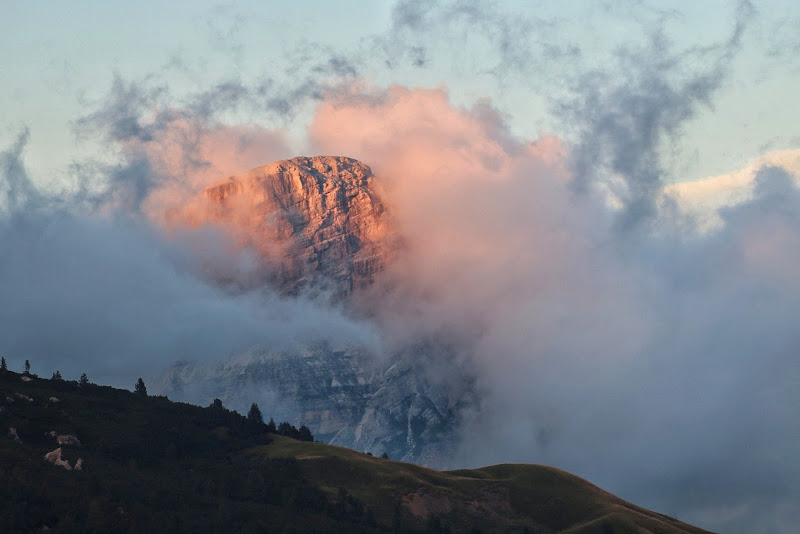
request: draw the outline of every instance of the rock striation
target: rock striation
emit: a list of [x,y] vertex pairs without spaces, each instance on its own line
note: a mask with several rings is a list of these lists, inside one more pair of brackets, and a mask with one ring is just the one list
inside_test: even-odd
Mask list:
[[241,245],[252,248],[259,256],[263,267],[260,282],[269,282],[286,294],[295,294],[301,291],[328,292],[340,301],[354,291],[369,285],[377,272],[382,270],[390,254],[393,231],[384,205],[376,191],[374,174],[367,165],[348,157],[316,156],[279,161],[229,178],[206,189],[196,201],[172,214],[172,218],[193,226],[211,223],[222,225],[234,234]]

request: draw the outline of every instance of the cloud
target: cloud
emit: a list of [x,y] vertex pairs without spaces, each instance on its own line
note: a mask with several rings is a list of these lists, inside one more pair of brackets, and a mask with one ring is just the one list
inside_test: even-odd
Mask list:
[[[238,249],[221,229],[207,226],[193,230],[164,227],[170,207],[184,205],[200,188],[263,159],[279,157],[288,151],[282,133],[253,126],[227,126],[163,104],[161,89],[147,90],[118,80],[106,105],[77,123],[83,131],[98,132],[105,140],[112,156],[108,162],[79,162],[72,168],[83,184],[76,191],[51,194],[36,187],[28,175],[23,157],[28,135],[24,130],[16,142],[0,155],[0,184],[4,184],[0,215],[0,248],[8,253],[0,263],[0,336],[3,354],[10,362],[30,359],[35,371],[44,376],[58,368],[68,378],[87,372],[98,382],[129,387],[136,376],[156,376],[177,359],[211,363],[258,345],[278,350],[309,342],[373,346],[378,342],[372,326],[349,319],[342,311],[304,298],[284,299],[262,285],[247,284],[261,268],[251,251]],[[238,282],[222,287],[216,282],[227,278]]]
[[[362,87],[322,103],[309,132],[319,151],[347,154],[367,160],[379,176],[386,200],[406,242],[406,253],[379,280],[373,300],[366,303],[391,345],[426,336],[441,339],[458,348],[456,358],[432,359],[425,364],[441,377],[473,375],[478,394],[462,413],[462,462],[476,465],[504,461],[533,461],[561,466],[629,499],[710,528],[728,531],[777,530],[799,514],[790,494],[798,479],[791,408],[799,403],[796,351],[800,340],[791,320],[800,305],[800,287],[792,277],[800,235],[797,178],[783,168],[758,166],[753,172],[752,195],[719,212],[723,225],[709,231],[684,233],[694,223],[655,202],[664,192],[655,138],[629,148],[646,152],[632,157],[631,183],[646,171],[640,195],[654,204],[647,231],[621,234],[619,222],[631,203],[611,208],[603,197],[584,194],[568,143],[548,135],[530,142],[515,139],[487,103],[472,110],[453,106],[444,90],[374,89]],[[620,145],[599,143],[602,160],[611,162]],[[640,108],[633,107],[629,125],[637,132]],[[643,107],[674,104],[668,99],[645,100]],[[659,111],[651,119],[677,124]],[[670,131],[670,124],[652,128]]]
[[[729,70],[731,61],[740,47],[747,20],[754,13],[750,2],[739,2],[735,23],[728,38],[722,43],[675,52],[662,26],[653,28],[645,47],[627,47],[617,52],[618,68],[612,69],[592,70],[578,74],[571,89],[575,97],[556,102],[556,111],[566,123],[577,125],[576,142],[572,152],[572,163],[575,175],[575,186],[581,189],[607,187],[624,206],[618,216],[618,225],[621,231],[633,230],[650,219],[657,213],[657,198],[667,173],[660,156],[665,142],[676,139],[689,119],[695,116],[701,106],[710,106],[715,93],[721,86]],[[701,66],[692,72],[692,63]]]
[[18,135],[13,145],[0,154],[0,172],[4,178],[0,191],[5,197],[1,207],[8,211],[15,211],[25,205],[37,205],[40,201],[38,192],[30,180],[24,165],[23,156],[24,150],[29,140],[29,131],[26,127]]
[[459,47],[453,47],[453,42],[462,44],[479,38],[492,56],[489,66],[483,65],[480,69],[501,79],[523,73],[530,74],[546,61],[563,61],[580,57],[582,51],[574,44],[558,38],[558,32],[563,22],[554,17],[532,16],[527,12],[511,9],[495,2],[481,0],[472,2],[454,1],[425,2],[417,0],[401,0],[394,4],[391,15],[392,24],[388,31],[376,38],[386,56],[386,64],[391,68],[408,64],[419,68],[428,66],[430,60],[444,49],[458,57]]
[[224,178],[277,159],[281,159],[291,154],[285,133],[279,129],[267,129],[254,124],[228,125],[215,119],[220,113],[236,107],[247,90],[238,85],[220,84],[179,107],[165,87],[126,81],[116,76],[109,94],[101,101],[99,108],[76,121],[76,130],[81,136],[101,139],[115,156],[108,162],[82,163],[82,168],[88,168],[103,175],[104,194],[99,194],[100,203],[114,203],[129,213],[145,212],[152,217],[161,218],[171,208],[182,206],[201,189]]
[[790,149],[767,153],[746,163],[744,167],[734,172],[690,182],[680,182],[664,187],[663,192],[673,201],[675,206],[688,218],[692,220],[695,229],[702,231],[717,229],[724,223],[718,211],[729,206],[733,206],[752,199],[759,171],[765,167],[778,167],[786,170],[794,176],[800,176],[800,150]]
[[[568,469],[632,501],[716,530],[789,532],[800,519],[795,493],[800,476],[797,465],[798,338],[793,320],[800,306],[796,267],[800,261],[800,203],[797,169],[776,155],[755,162],[745,170],[699,184],[664,187],[670,171],[662,156],[700,109],[710,105],[725,79],[753,8],[741,2],[728,38],[714,45],[676,50],[663,29],[666,13],[648,14],[646,43],[620,49],[611,65],[587,71],[579,60],[585,52],[558,38],[558,21],[518,18],[486,2],[397,2],[389,33],[376,38],[391,68],[407,63],[422,68],[441,58],[435,43],[455,36],[460,44],[472,28],[493,47],[488,73],[529,76],[532,87],[545,88],[557,76],[530,77],[547,58],[574,58],[558,66],[572,92],[564,98],[562,81],[551,86],[560,131],[526,140],[513,136],[506,117],[486,99],[469,108],[454,105],[445,89],[374,88],[360,81],[366,56],[313,45],[297,50],[294,70],[252,82],[230,77],[179,99],[166,84],[116,78],[109,94],[75,124],[79,132],[104,141],[109,157],[73,166],[83,186],[75,196],[58,200],[33,187],[24,166],[25,132],[0,156],[6,211],[0,218],[0,247],[15,252],[0,263],[0,339],[11,362],[29,357],[41,375],[59,367],[68,377],[84,372],[120,381],[179,359],[210,361],[259,345],[289,344],[313,334],[333,343],[379,344],[397,351],[428,337],[448,350],[419,352],[428,372],[444,381],[469,379],[472,397],[461,412],[461,464],[535,460]],[[294,153],[283,129],[230,121],[229,114],[259,112],[272,123],[293,119],[300,108],[318,103],[309,131],[309,145],[319,152],[357,157],[372,166],[407,248],[357,306],[363,321],[307,299],[283,300],[262,287],[221,288],[207,270],[243,281],[260,267],[251,255],[233,246],[222,231],[210,227],[164,231],[164,214],[213,181]],[[705,227],[699,207],[713,193],[714,225]],[[236,27],[219,35],[236,45]],[[638,18],[640,2],[625,4]]]

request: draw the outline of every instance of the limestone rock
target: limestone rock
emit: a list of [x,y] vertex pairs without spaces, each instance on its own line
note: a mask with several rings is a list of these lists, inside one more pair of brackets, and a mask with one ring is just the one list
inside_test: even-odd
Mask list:
[[310,292],[330,292],[336,299],[342,299],[355,290],[368,286],[376,273],[383,269],[392,250],[393,229],[385,208],[376,190],[374,174],[367,165],[347,157],[319,156],[296,158],[273,163],[230,178],[206,189],[195,202],[171,214],[172,220],[195,226],[210,223],[222,224],[235,234],[240,244],[255,249],[263,264],[261,282],[269,282],[285,293]]
[[73,435],[58,435],[56,439],[58,444],[60,445],[81,446],[81,443],[77,436]]
[[22,442],[17,433],[17,431],[15,427],[9,427],[8,436],[16,443],[17,443],[21,444]]
[[72,470],[72,468],[68,461],[62,459],[62,451],[61,447],[60,447],[43,456],[45,460],[57,466],[62,467],[67,470]]

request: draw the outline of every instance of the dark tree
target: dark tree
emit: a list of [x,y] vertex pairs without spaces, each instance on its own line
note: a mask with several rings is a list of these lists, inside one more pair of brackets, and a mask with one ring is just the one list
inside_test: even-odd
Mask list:
[[389,457],[387,453],[388,452],[383,452],[383,455],[382,453],[381,458],[385,459],[389,459]]
[[141,396],[147,396],[147,390],[144,382],[142,378],[140,377],[137,382],[135,386],[134,393]]
[[30,372],[31,365],[29,361],[29,360],[26,359],[25,362],[24,372],[25,374],[29,374]]
[[250,422],[259,424],[263,424],[263,417],[260,409],[256,403],[252,403],[252,404],[248,413],[247,418]]
[[217,398],[215,398],[209,407],[215,410],[220,410],[220,412],[224,408],[221,400]]
[[314,440],[313,436],[310,430],[307,426],[304,425],[299,428],[298,434],[298,439],[301,441],[313,442]]
[[270,418],[269,422],[268,422],[266,431],[270,433],[277,433],[277,428],[273,418]]
[[55,380],[59,381],[64,379],[63,378],[59,370],[58,370],[54,372],[51,378],[51,380]]
[[290,436],[292,432],[292,424],[291,426],[289,422],[284,421],[279,424],[277,428],[277,433],[284,436]]
[[87,385],[89,382],[87,374],[84,371],[81,376],[79,380],[79,384],[82,385]]
[[6,361],[4,357],[0,358],[0,372],[3,372],[7,371],[7,365]]

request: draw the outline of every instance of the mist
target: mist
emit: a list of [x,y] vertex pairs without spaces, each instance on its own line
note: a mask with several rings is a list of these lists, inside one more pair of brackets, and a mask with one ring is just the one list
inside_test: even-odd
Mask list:
[[[460,464],[472,466],[511,461],[547,463],[575,472],[626,498],[709,528],[727,531],[785,531],[798,520],[796,444],[799,436],[792,408],[799,405],[797,352],[800,340],[792,318],[800,305],[800,286],[793,275],[800,243],[798,180],[791,167],[761,166],[749,174],[738,193],[710,208],[721,224],[712,228],[693,217],[667,189],[659,157],[660,144],[674,134],[679,124],[653,125],[655,110],[674,121],[663,100],[649,98],[633,107],[643,118],[623,112],[632,95],[609,90],[604,108],[619,114],[597,119],[605,134],[587,136],[573,145],[550,135],[527,141],[512,138],[499,113],[483,103],[469,110],[450,104],[446,91],[391,88],[341,96],[319,107],[310,131],[316,149],[326,153],[345,153],[371,163],[408,246],[407,254],[389,267],[369,303],[385,336],[393,342],[442,335],[460,346],[462,360],[429,363],[435,374],[460,376],[462,366],[475,374],[479,401],[462,414]],[[686,118],[714,92],[714,83],[692,103],[683,97],[665,99],[680,105]],[[584,175],[586,152],[590,153],[592,176]],[[665,82],[664,91],[683,91]]]
[[[320,306],[303,297],[286,299],[267,287],[240,289],[263,270],[254,252],[237,248],[223,229],[206,226],[193,230],[161,227],[163,216],[150,218],[140,208],[145,200],[167,198],[177,202],[187,185],[181,181],[183,175],[154,171],[162,160],[141,151],[107,170],[107,188],[89,191],[86,187],[71,195],[51,195],[38,189],[27,175],[23,160],[27,135],[23,132],[16,143],[0,155],[7,191],[0,219],[0,249],[5,250],[0,268],[0,333],[4,354],[12,368],[30,359],[33,372],[45,377],[56,370],[73,380],[86,371],[93,381],[130,388],[136,376],[159,377],[176,361],[216,362],[259,345],[279,350],[305,343],[356,344],[373,347],[378,341],[373,327],[348,319],[340,309]],[[239,283],[219,285],[220,278]]]
[[[620,48],[597,69],[582,51],[558,41],[559,25],[546,19],[514,20],[488,3],[440,3],[428,10],[420,1],[396,4],[389,33],[373,38],[389,68],[422,68],[437,60],[433,44],[419,35],[460,36],[479,21],[477,36],[493,44],[497,61],[489,70],[499,80],[522,76],[550,106],[552,128],[531,139],[516,134],[507,115],[486,97],[459,104],[448,90],[379,84],[362,75],[365,51],[301,64],[297,83],[249,85],[228,79],[181,101],[165,86],[115,76],[107,93],[74,122],[79,137],[95,139],[108,150],[103,158],[75,160],[69,171],[71,185],[55,194],[28,175],[25,164],[26,130],[0,154],[0,348],[13,369],[29,358],[35,372],[46,377],[58,368],[68,379],[87,371],[92,380],[131,388],[136,376],[157,376],[177,360],[213,365],[259,345],[278,349],[316,342],[364,346],[381,359],[427,338],[446,340],[452,350],[426,353],[422,371],[439,381],[471,379],[474,398],[459,415],[457,467],[507,462],[540,462],[571,471],[626,499],[707,528],[729,532],[789,532],[800,522],[797,408],[800,404],[800,334],[794,319],[800,309],[800,167],[797,150],[772,153],[727,175],[685,184],[668,159],[690,121],[712,107],[728,76],[754,8],[739,2],[724,40],[686,50],[673,47],[655,14],[641,43]],[[200,190],[224,177],[303,152],[354,157],[370,165],[404,245],[403,252],[348,309],[309,296],[285,297],[260,283],[265,267],[255,252],[238,246],[221,227],[178,225],[169,214],[190,204]],[[300,140],[278,125],[225,119],[230,112],[256,110],[286,119],[305,105],[314,111]],[[555,60],[555,74],[538,76],[537,69]]]

